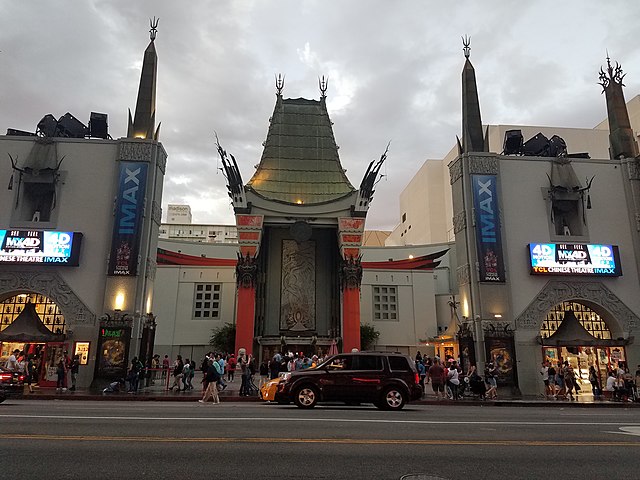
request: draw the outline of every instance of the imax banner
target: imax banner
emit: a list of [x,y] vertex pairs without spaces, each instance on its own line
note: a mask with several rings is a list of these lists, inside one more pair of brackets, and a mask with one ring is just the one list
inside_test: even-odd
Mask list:
[[473,195],[473,203],[475,215],[476,237],[478,255],[480,282],[505,282],[504,261],[502,249],[498,198],[497,191],[497,177],[493,175],[471,175]]
[[108,275],[133,276],[137,275],[137,268],[142,229],[144,200],[148,165],[144,163],[132,162],[120,162],[120,168],[113,236],[112,240]]

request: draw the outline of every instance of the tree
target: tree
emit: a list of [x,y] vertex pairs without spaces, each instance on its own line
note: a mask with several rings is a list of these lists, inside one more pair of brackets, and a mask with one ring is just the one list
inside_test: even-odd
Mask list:
[[226,323],[223,326],[213,329],[209,343],[216,351],[220,352],[233,353],[235,348],[236,324]]
[[380,332],[376,330],[375,326],[368,324],[361,324],[360,329],[361,350],[368,350],[372,348],[376,343],[380,335]]

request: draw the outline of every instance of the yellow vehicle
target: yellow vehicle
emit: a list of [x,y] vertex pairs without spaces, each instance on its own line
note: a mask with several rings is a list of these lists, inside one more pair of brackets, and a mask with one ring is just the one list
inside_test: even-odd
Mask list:
[[267,381],[261,386],[259,394],[261,399],[267,401],[276,401],[275,397],[279,384],[290,376],[290,373],[286,372],[283,372],[276,378]]

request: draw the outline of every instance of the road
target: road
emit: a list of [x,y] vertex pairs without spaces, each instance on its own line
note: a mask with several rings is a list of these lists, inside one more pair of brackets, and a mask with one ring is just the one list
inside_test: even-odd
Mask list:
[[321,406],[311,410],[301,410],[295,407],[250,403],[207,405],[194,403],[45,401],[13,401],[0,403],[0,449],[3,453],[0,472],[21,478],[71,478],[86,479],[143,478],[316,479],[398,479],[407,474],[433,475],[449,479],[547,478],[638,478],[640,470],[640,410],[615,408],[556,408],[410,405],[400,412],[384,412],[371,407]]

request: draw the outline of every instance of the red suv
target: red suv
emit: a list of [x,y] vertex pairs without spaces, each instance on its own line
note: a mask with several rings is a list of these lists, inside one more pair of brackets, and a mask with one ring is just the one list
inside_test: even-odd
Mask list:
[[407,356],[398,353],[376,352],[357,352],[341,354],[331,357],[316,367],[292,372],[279,385],[274,399],[279,403],[287,403],[292,400],[299,408],[312,408],[320,401],[337,401],[349,403],[372,403],[380,409],[399,410],[408,402],[422,398],[422,388],[419,384],[419,377],[413,361]]

